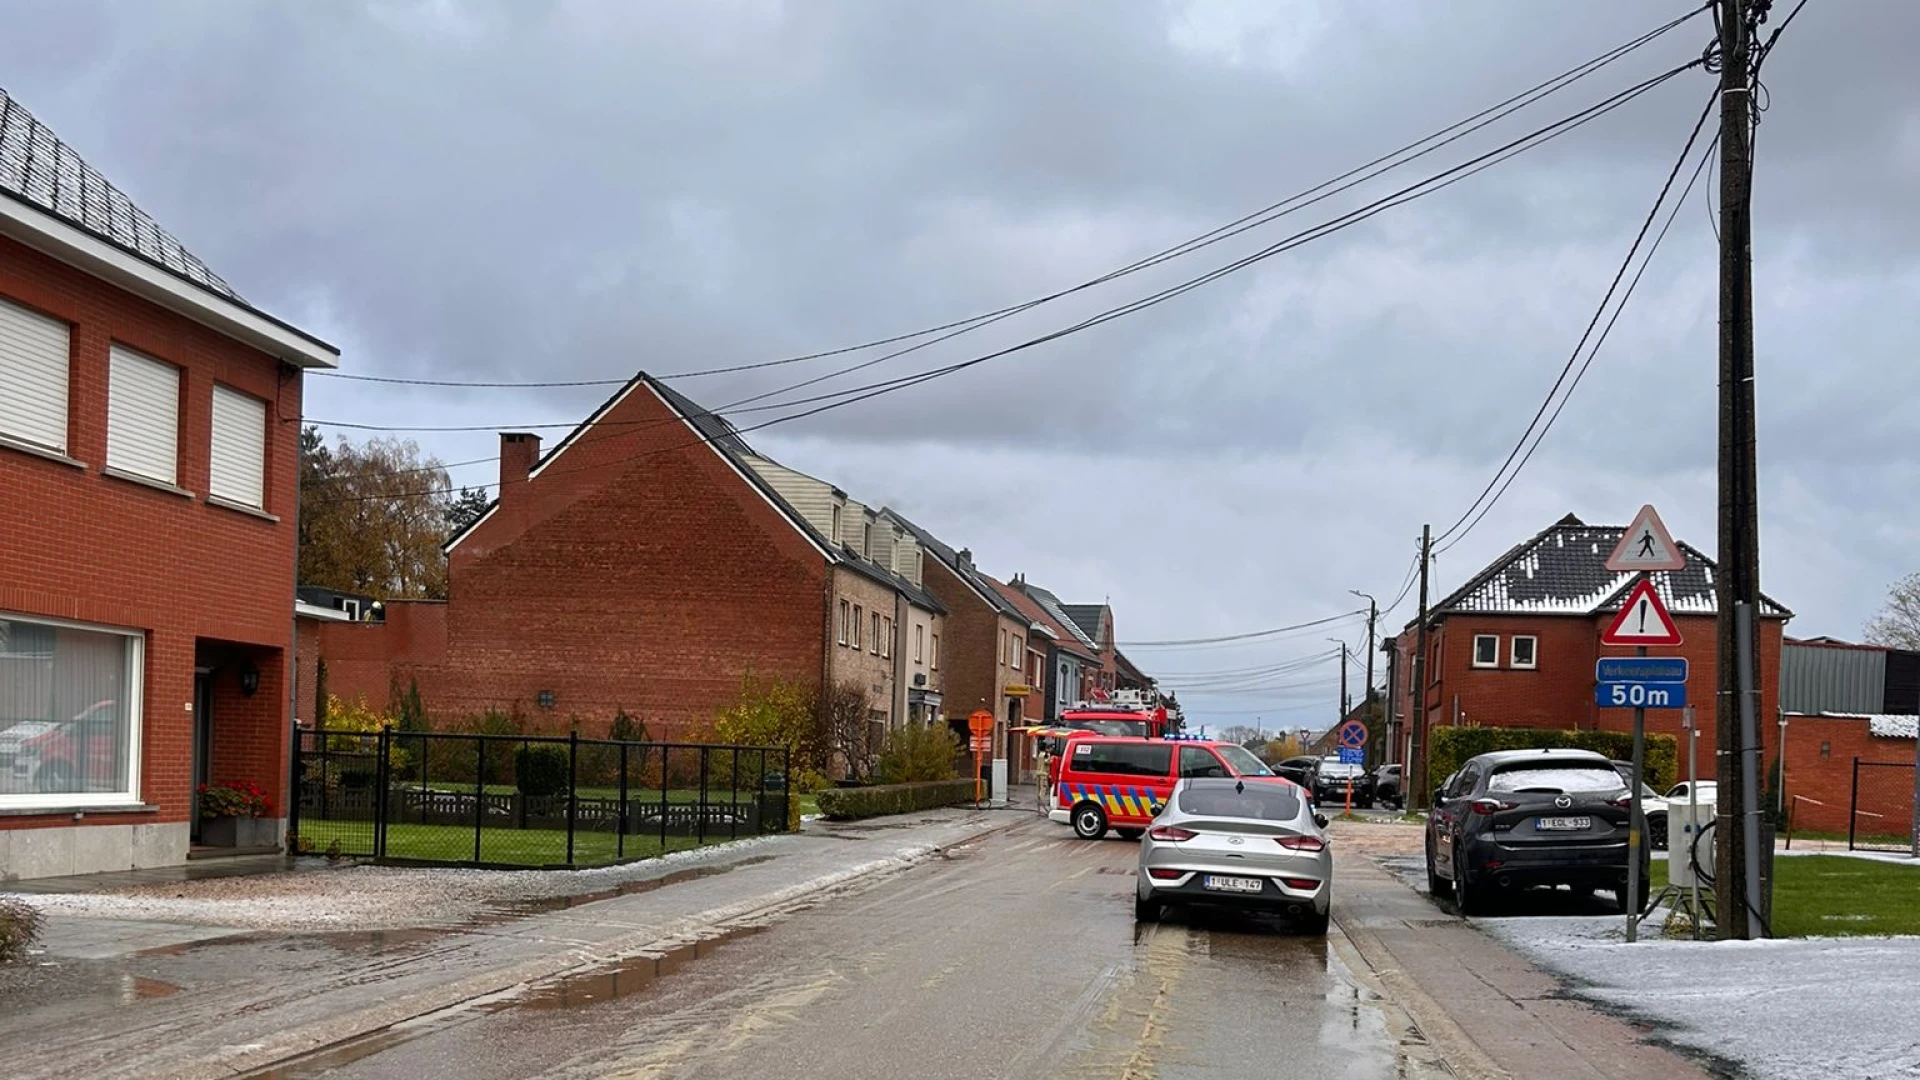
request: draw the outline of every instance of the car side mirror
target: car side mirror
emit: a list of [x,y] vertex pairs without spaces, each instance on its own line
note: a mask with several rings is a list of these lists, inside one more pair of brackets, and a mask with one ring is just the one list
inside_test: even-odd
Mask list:
[[1436,789],[1433,794],[1432,799],[1432,803],[1433,807],[1438,808],[1444,800],[1444,791]]
[[1324,829],[1331,823],[1325,815],[1316,812],[1312,817],[1317,827]]

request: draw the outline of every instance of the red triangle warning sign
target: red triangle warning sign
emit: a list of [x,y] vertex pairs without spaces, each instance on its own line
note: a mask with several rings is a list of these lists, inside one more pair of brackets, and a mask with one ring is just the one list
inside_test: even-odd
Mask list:
[[1601,636],[1601,643],[1610,646],[1677,646],[1682,644],[1682,637],[1673,619],[1654,589],[1650,580],[1643,578],[1637,582],[1628,595],[1621,611]]

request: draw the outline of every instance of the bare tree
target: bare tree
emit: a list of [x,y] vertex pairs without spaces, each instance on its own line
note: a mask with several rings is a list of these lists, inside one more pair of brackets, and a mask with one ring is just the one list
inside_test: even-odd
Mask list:
[[872,779],[886,725],[873,719],[866,688],[858,682],[848,681],[824,688],[820,694],[819,707],[830,759],[835,769],[843,772],[846,780],[864,783]]
[[1920,650],[1920,573],[1911,574],[1892,585],[1885,606],[1866,626],[1866,636],[1873,643],[1906,650]]

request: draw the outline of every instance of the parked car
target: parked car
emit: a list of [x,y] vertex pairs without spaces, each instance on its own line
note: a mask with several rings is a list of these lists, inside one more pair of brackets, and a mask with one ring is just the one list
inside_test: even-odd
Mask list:
[[1320,761],[1317,756],[1299,756],[1286,759],[1272,768],[1275,773],[1300,785],[1311,795],[1314,789]]
[[1256,756],[1237,744],[1213,741],[1135,737],[1108,737],[1089,734],[1070,737],[1065,745],[1057,773],[1054,804],[1048,814],[1053,821],[1070,824],[1082,839],[1101,839],[1111,827],[1124,839],[1139,838],[1182,778],[1259,778],[1272,783],[1279,779]]
[[1315,789],[1316,801],[1324,805],[1351,805],[1358,808],[1372,807],[1374,798],[1373,779],[1360,765],[1343,763],[1337,758],[1321,758],[1316,774]]
[[[1665,850],[1668,845],[1668,804],[1652,788],[1643,782],[1640,789],[1639,800],[1646,824],[1648,845],[1654,850]],[[1612,764],[1626,785],[1632,787],[1632,762],[1615,760]]]
[[1403,788],[1402,774],[1403,766],[1399,764],[1387,764],[1377,769],[1373,775],[1374,797],[1378,802],[1401,810],[1405,810],[1405,794]]
[[1509,891],[1540,885],[1613,892],[1621,912],[1645,905],[1649,891],[1645,848],[1641,853],[1640,897],[1630,898],[1627,891],[1630,796],[1608,758],[1590,751],[1563,749],[1497,751],[1472,758],[1436,792],[1426,832],[1426,858],[1429,887],[1436,897],[1451,894],[1464,915],[1480,913],[1495,890]]
[[110,699],[92,704],[65,722],[26,721],[0,731],[0,750],[11,763],[11,791],[66,794],[114,788],[122,771],[122,743],[117,703]]
[[1146,923],[1158,920],[1168,905],[1227,907],[1264,911],[1296,918],[1310,933],[1324,934],[1328,926],[1333,875],[1332,852],[1325,832],[1326,818],[1314,812],[1295,784],[1221,778],[1197,778],[1180,780],[1141,843],[1137,877],[1135,918]]

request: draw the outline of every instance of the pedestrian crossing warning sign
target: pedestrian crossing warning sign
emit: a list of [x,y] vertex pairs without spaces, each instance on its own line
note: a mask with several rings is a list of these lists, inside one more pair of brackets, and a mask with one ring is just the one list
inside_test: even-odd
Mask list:
[[1616,572],[1653,572],[1682,570],[1686,565],[1686,555],[1675,542],[1652,506],[1646,504],[1638,513],[1605,563],[1606,569]]

